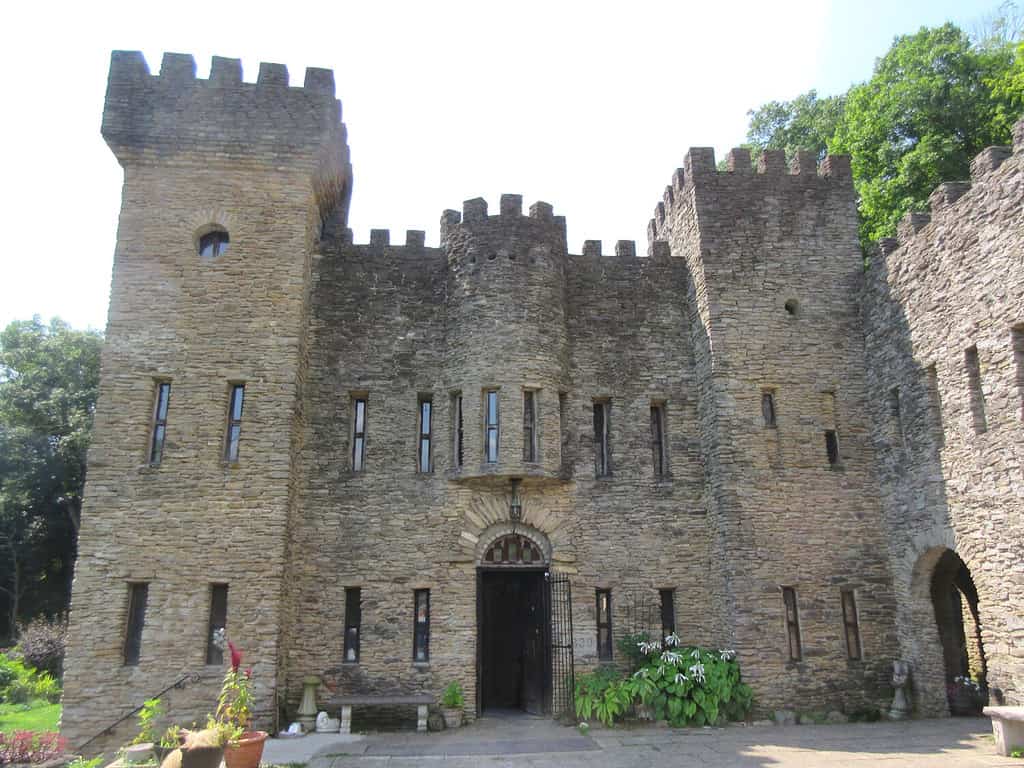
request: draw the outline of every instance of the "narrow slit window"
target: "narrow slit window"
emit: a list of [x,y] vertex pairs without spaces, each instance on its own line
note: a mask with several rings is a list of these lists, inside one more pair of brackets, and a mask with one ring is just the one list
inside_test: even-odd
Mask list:
[[523,462],[536,462],[538,454],[537,445],[536,393],[532,390],[526,390],[523,394]]
[[567,393],[561,392],[558,397],[559,409],[560,451],[560,464],[564,472],[569,462],[569,436],[567,414]]
[[595,453],[595,472],[598,477],[607,476],[611,474],[609,442],[609,423],[610,401],[598,401],[593,404],[594,443]]
[[761,400],[763,422],[764,428],[777,428],[775,400],[775,392],[772,390],[763,390]]
[[223,649],[218,638],[218,633],[226,629],[227,613],[228,584],[212,584],[210,590],[210,608],[207,638],[206,665],[222,665],[224,661]]
[[670,635],[675,633],[676,629],[674,599],[675,590],[671,589],[659,589],[660,603],[661,625],[661,641]]
[[1024,421],[1024,323],[1013,327],[1011,331],[1012,350],[1015,368],[1017,393],[1019,404],[1021,421]]
[[166,382],[157,382],[157,388],[153,419],[149,461],[151,466],[159,466],[162,461],[166,432],[170,390],[171,384]]
[[825,430],[824,434],[825,438],[826,451],[828,462],[831,467],[836,467],[840,466],[840,457],[838,439],[836,430]]
[[802,659],[802,652],[800,636],[798,610],[795,589],[791,587],[782,587],[783,596],[789,660],[798,661]]
[[668,467],[666,447],[665,428],[666,424],[664,404],[657,403],[652,405],[650,409],[651,429],[651,444],[654,475],[659,478],[668,474],[667,467]]
[[854,591],[843,589],[841,595],[844,629],[848,658],[852,660],[861,660],[862,654],[859,627],[859,621],[855,595]]
[[597,589],[596,594],[597,644],[598,658],[602,661],[612,661],[612,629],[611,606],[611,589]]
[[351,466],[353,472],[360,472],[364,470],[366,451],[366,411],[367,401],[365,397],[358,397],[353,399],[353,426],[351,456]]
[[964,351],[964,359],[970,395],[970,406],[974,430],[978,434],[986,432],[987,428],[986,406],[983,392],[979,357],[977,346],[972,346]]
[[485,395],[485,455],[487,463],[498,463],[499,447],[499,403],[497,390],[486,390]]
[[424,663],[429,662],[430,612],[430,589],[416,589],[414,593],[414,612],[413,662]]
[[148,583],[129,583],[128,588],[128,604],[127,619],[123,651],[123,663],[127,666],[134,666],[139,664],[141,652],[141,641],[148,598]]
[[464,443],[463,422],[463,406],[461,393],[457,393],[452,396],[452,408],[453,420],[452,425],[453,455],[453,464],[455,468],[461,468],[463,465],[463,447]]
[[418,451],[418,472],[423,473],[432,473],[432,400],[428,397],[422,397],[419,402],[419,428]]
[[361,587],[350,587],[345,589],[345,616],[344,639],[344,663],[358,663],[360,651],[361,609]]
[[890,416],[895,436],[901,446],[905,445],[905,436],[900,388],[897,386],[890,389],[889,398]]
[[245,388],[244,384],[232,384],[231,389],[229,408],[228,429],[225,450],[225,460],[229,462],[237,462],[239,458],[240,438]]

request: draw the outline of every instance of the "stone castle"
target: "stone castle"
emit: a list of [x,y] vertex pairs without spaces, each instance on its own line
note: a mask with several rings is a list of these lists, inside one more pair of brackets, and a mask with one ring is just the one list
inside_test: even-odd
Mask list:
[[72,604],[62,730],[75,744],[94,736],[160,690],[179,723],[212,711],[224,666],[212,634],[224,626],[253,668],[260,725],[281,728],[295,716],[306,677],[316,676],[320,706],[346,693],[440,692],[451,680],[462,683],[468,716],[506,706],[557,714],[566,708],[569,674],[620,661],[623,636],[675,630],[686,642],[736,650],[758,711],[858,712],[889,707],[893,660],[910,662],[912,705],[919,716],[948,713],[954,679],[964,673],[986,682],[993,700],[1024,704],[1024,122],[1017,125],[1014,148],[990,147],[972,165],[972,182],[943,183],[931,198],[932,215],[910,214],[865,271],[857,239],[856,203],[848,158],[765,152],[754,169],[748,151],[733,150],[721,172],[710,149],[690,149],[656,206],[645,258],[623,240],[607,255],[596,240],[571,253],[553,206],[504,194],[495,213],[478,197],[442,214],[438,249],[413,230],[397,245],[383,229],[356,245],[346,222],[353,178],[332,72],[308,68],[303,87],[291,87],[283,65],[261,63],[257,83],[243,82],[240,61],[215,57],[208,80],[197,79],[193,57],[168,53],[155,77],[139,52],[112,54],[101,132],[125,172],[107,331]]

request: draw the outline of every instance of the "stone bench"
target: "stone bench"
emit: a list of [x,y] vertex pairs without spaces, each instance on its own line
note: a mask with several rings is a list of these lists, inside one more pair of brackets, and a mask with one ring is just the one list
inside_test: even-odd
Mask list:
[[1008,756],[1013,749],[1024,749],[1024,706],[995,706],[983,708],[983,714],[991,718],[994,737],[999,754]]
[[396,695],[349,695],[333,698],[330,702],[331,707],[340,708],[340,732],[344,734],[351,734],[351,714],[353,706],[376,706],[413,705],[417,707],[417,731],[424,733],[427,729],[427,723],[428,707],[436,702],[433,696],[421,694],[400,694]]

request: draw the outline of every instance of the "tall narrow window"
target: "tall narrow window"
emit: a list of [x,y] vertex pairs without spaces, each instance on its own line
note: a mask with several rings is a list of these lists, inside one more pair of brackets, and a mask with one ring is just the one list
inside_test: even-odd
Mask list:
[[841,597],[844,627],[848,658],[852,660],[858,660],[862,658],[862,653],[860,641],[859,624],[855,595],[853,590],[843,589],[841,593]]
[[769,428],[774,428],[777,426],[776,419],[775,396],[774,390],[763,390],[761,400],[762,412],[764,427]]
[[123,647],[123,664],[129,666],[139,665],[141,651],[141,638],[145,620],[145,615],[148,597],[148,583],[129,583],[128,588],[128,601],[127,622]]
[[218,641],[217,633],[226,629],[228,588],[228,584],[212,584],[210,592],[210,608],[207,638],[206,665],[222,665],[224,661],[223,649]]
[[344,657],[345,663],[355,663],[359,662],[360,646],[361,612],[361,587],[350,587],[345,589],[345,604]]
[[593,413],[595,460],[595,470],[597,477],[606,476],[611,474],[609,443],[609,423],[610,401],[596,401],[593,405]]
[[432,473],[432,400],[428,397],[421,397],[419,403],[419,429],[418,452],[418,472],[423,473]]
[[497,463],[499,446],[499,403],[497,390],[486,390],[485,395],[485,454],[487,463]]
[[523,462],[536,462],[538,453],[537,447],[536,392],[532,390],[526,390],[523,394]]
[[900,388],[898,386],[890,389],[889,400],[890,416],[894,433],[900,445],[905,445],[905,433],[904,429]]
[[838,439],[836,430],[825,430],[824,434],[825,438],[826,452],[830,467],[838,467],[840,464],[840,457]]
[[667,475],[668,469],[665,434],[665,406],[661,403],[651,404],[650,412],[651,426],[651,442],[654,476],[661,477]]
[[663,641],[668,636],[675,633],[676,628],[675,619],[674,594],[676,590],[670,589],[661,589],[659,592],[660,598],[661,630],[661,640]]
[[1018,399],[1020,406],[1020,418],[1024,422],[1024,324],[1015,325],[1011,330],[1012,349],[1016,375],[1016,384]]
[[365,463],[366,449],[366,409],[367,401],[365,397],[355,397],[353,401],[353,424],[351,458],[351,465],[353,473],[363,471]]
[[926,389],[928,393],[929,401],[929,409],[933,427],[937,434],[941,435],[943,428],[941,394],[939,388],[939,382],[936,364],[932,364],[926,368],[925,374],[926,378]]
[[231,389],[227,437],[225,447],[225,460],[229,462],[237,462],[239,457],[240,437],[245,386],[241,384],[232,384]]
[[612,629],[611,606],[611,589],[598,589],[596,591],[597,647],[599,661],[607,661],[612,659]]
[[416,589],[414,593],[414,608],[415,614],[414,619],[413,662],[429,662],[430,608],[430,589]]
[[791,587],[782,587],[788,647],[788,656],[791,661],[798,661],[802,659],[802,651],[800,637],[798,610],[795,589]]
[[452,416],[453,464],[455,468],[461,468],[463,464],[463,419],[462,396],[460,392],[452,395]]
[[970,395],[970,405],[974,430],[978,435],[987,431],[987,421],[985,409],[985,402],[982,384],[979,358],[977,346],[972,346],[964,351],[964,360],[967,376]]
[[157,382],[156,402],[155,402],[149,460],[150,465],[157,466],[161,465],[165,438],[170,388],[170,382]]

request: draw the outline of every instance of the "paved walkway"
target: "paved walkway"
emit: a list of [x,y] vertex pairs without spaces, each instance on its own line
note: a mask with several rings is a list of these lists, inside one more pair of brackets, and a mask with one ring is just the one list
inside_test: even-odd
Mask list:
[[672,729],[656,726],[608,729],[594,728],[587,737],[542,717],[486,717],[462,729],[435,734],[393,733],[346,737],[322,735],[295,740],[268,742],[263,763],[307,762],[309,768],[405,768],[442,765],[466,768],[472,766],[534,768],[648,768],[655,766],[707,766],[711,768],[834,768],[838,766],[900,768],[926,768],[1010,766],[1024,767],[1024,761],[995,755],[989,720],[962,718],[888,723],[805,726],[734,726],[718,729]]

